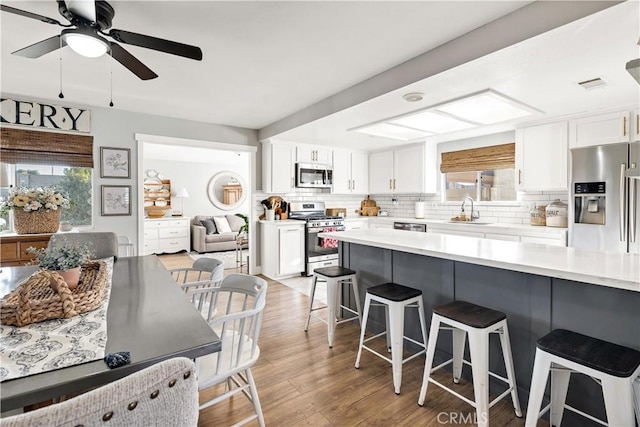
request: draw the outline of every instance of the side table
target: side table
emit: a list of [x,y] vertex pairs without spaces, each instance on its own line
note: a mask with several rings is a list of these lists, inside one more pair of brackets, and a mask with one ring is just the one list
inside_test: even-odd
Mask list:
[[239,272],[242,273],[242,267],[247,264],[247,273],[249,273],[248,261],[246,264],[243,258],[243,245],[248,244],[248,237],[245,235],[239,235],[236,239],[236,268],[240,270]]

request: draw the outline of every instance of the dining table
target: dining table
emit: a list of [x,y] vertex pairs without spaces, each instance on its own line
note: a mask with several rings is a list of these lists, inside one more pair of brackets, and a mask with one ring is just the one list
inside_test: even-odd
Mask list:
[[[0,382],[0,406],[2,413],[67,395],[74,395],[107,384],[166,359],[177,357],[186,357],[192,359],[220,351],[221,340],[175,282],[168,271],[155,255],[117,258],[113,265],[110,295],[107,311],[107,337],[105,353],[130,352],[130,363],[110,370],[103,359]],[[32,266],[17,267],[2,267],[0,274],[0,296],[4,296],[35,272],[38,267]]]

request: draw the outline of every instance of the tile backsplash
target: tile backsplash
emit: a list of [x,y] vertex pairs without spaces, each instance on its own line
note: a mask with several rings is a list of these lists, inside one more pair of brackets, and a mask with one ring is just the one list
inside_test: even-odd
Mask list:
[[[558,198],[567,204],[569,191],[553,192],[540,191],[536,192],[518,193],[518,201],[493,203],[481,202],[474,203],[474,212],[479,212],[482,220],[490,222],[529,224],[529,212],[533,206],[546,205]],[[423,200],[425,207],[425,218],[447,220],[460,214],[461,202],[440,202],[440,194],[422,194],[380,195],[371,194],[370,196],[382,210],[386,210],[391,217],[413,218],[415,213],[415,202]],[[283,198],[288,202],[311,201],[324,201],[327,208],[347,208],[347,218],[360,216],[354,212],[360,208],[361,201],[365,199],[367,195],[336,195],[325,193],[309,193],[284,194]],[[273,194],[254,193],[254,208],[257,217],[265,211],[259,202]],[[468,215],[470,207],[468,203],[465,209]],[[395,198],[397,203],[392,203]]]

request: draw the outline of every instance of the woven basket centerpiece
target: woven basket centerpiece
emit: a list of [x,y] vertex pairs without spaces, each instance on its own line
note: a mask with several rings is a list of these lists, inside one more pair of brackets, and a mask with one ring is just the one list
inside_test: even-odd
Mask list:
[[17,234],[30,234],[53,233],[57,232],[59,227],[61,210],[42,210],[26,212],[22,209],[14,209],[14,227]]
[[[108,280],[108,272],[106,262],[91,262],[83,264],[79,283],[75,289],[71,291],[61,276],[54,272],[42,270],[35,273],[17,287],[0,301],[0,323],[6,325],[21,326],[52,319],[67,318],[96,309],[102,304]],[[50,285],[52,278],[58,283],[55,291]]]

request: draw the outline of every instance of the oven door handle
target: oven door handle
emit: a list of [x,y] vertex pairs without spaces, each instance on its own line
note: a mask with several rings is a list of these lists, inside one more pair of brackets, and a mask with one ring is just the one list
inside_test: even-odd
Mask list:
[[[307,228],[307,230],[308,233],[319,233],[324,232],[324,229],[329,227],[311,227]],[[347,227],[343,226],[335,226],[337,227],[330,227],[338,229],[335,231],[345,231]]]

